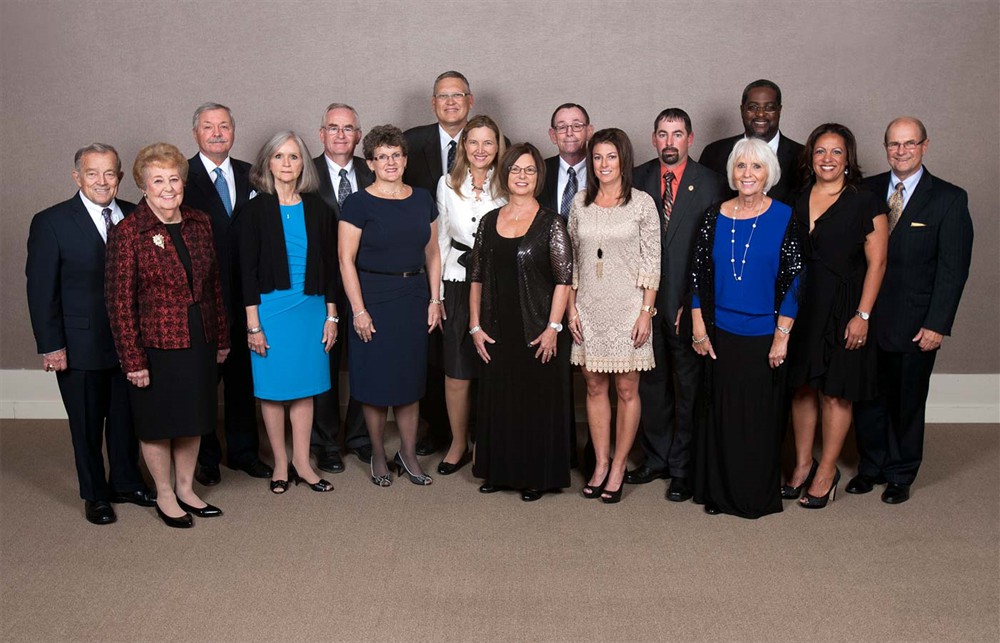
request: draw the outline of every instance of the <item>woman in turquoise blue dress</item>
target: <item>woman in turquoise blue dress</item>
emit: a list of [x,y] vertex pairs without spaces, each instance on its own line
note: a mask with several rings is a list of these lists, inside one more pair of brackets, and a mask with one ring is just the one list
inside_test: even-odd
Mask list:
[[[313,413],[313,396],[330,389],[329,353],[337,339],[336,293],[338,280],[334,215],[320,197],[312,193],[320,185],[309,152],[301,138],[293,132],[279,132],[263,146],[251,170],[251,181],[259,194],[236,213],[240,242],[240,263],[255,395],[261,402],[262,414],[275,462],[270,488],[276,494],[287,492],[289,479],[304,482],[315,491],[332,491],[334,486],[314,472],[308,456]],[[288,463],[284,433],[286,401],[292,429],[292,465]]]

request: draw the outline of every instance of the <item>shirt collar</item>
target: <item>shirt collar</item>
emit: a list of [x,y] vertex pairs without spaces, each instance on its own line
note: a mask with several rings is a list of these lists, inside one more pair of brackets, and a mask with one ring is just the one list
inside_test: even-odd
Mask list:
[[[902,180],[905,195],[911,195],[915,189],[924,172],[924,167],[921,165],[917,172],[916,172],[906,179]],[[890,172],[890,180],[889,191],[892,192],[897,184],[901,181],[894,173]]]
[[106,207],[112,210],[112,214],[116,213],[119,209],[115,199],[112,200],[111,203],[106,206],[101,206],[88,199],[81,191],[78,194],[88,212],[92,217],[97,218],[103,217],[102,210]]
[[559,167],[561,172],[567,173],[569,168],[571,167],[575,170],[577,175],[585,174],[586,164],[586,157],[578,163],[571,166],[560,155],[559,158]]
[[210,159],[201,152],[198,153],[209,175],[214,173],[216,168],[221,168],[224,174],[231,174],[231,160],[228,155],[224,161],[221,164],[217,165]]
[[353,170],[353,158],[349,160],[345,166],[341,166],[334,161],[327,155],[324,152],[324,156],[328,169],[335,175],[339,175],[341,169],[345,169],[349,175]]
[[454,137],[451,137],[443,127],[439,123],[439,138],[442,150],[446,149],[449,145],[450,142],[454,140],[456,142],[456,146],[463,130],[459,130]]

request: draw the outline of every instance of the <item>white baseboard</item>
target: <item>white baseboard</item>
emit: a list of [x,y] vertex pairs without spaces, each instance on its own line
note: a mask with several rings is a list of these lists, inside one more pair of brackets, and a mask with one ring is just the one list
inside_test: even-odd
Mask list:
[[[927,423],[1000,423],[1000,374],[933,374],[931,380],[927,409]],[[39,370],[0,370],[0,419],[65,419],[66,415],[59,393],[54,374],[46,373]],[[346,390],[346,372],[342,375],[341,390]]]

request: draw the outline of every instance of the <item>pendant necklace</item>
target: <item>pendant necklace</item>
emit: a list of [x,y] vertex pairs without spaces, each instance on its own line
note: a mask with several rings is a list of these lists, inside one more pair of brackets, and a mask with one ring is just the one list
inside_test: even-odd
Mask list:
[[734,279],[739,282],[742,281],[747,261],[747,257],[753,235],[757,226],[757,221],[762,214],[761,210],[764,200],[763,197],[757,207],[757,213],[753,220],[751,228],[750,234],[744,247],[744,252],[741,264],[741,269],[738,276],[735,269],[735,246],[736,220],[735,216],[738,214],[739,208],[738,204],[734,206],[734,217],[731,223],[731,265]]
[[[603,278],[603,248],[604,236],[606,228],[606,225],[599,226],[600,232],[598,243],[598,248],[596,254],[597,258],[596,267],[596,275],[598,279]],[[602,212],[604,221],[603,223],[607,224],[607,214]],[[606,210],[607,209],[600,206],[596,206],[602,210]]]

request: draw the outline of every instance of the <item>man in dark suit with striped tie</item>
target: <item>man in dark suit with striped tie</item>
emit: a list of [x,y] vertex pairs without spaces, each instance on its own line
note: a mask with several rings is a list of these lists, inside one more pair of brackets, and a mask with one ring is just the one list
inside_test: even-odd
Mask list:
[[557,147],[559,154],[545,160],[546,168],[546,178],[542,193],[539,198],[540,204],[559,213],[563,218],[567,219],[574,194],[586,188],[586,162],[587,144],[594,131],[588,112],[583,106],[575,103],[564,103],[555,109],[550,119],[549,138]]
[[854,404],[854,418],[860,462],[858,475],[850,481],[845,491],[857,494],[869,493],[877,483],[887,485],[880,499],[889,505],[906,502],[922,460],[926,401],[935,358],[945,336],[950,334],[971,262],[973,230],[966,191],[931,174],[921,161],[930,144],[924,124],[914,117],[901,117],[892,121],[885,132],[884,144],[891,171],[865,179],[865,186],[886,200],[889,207],[889,241],[885,274],[872,316],[879,353],[880,396],[873,401]]

